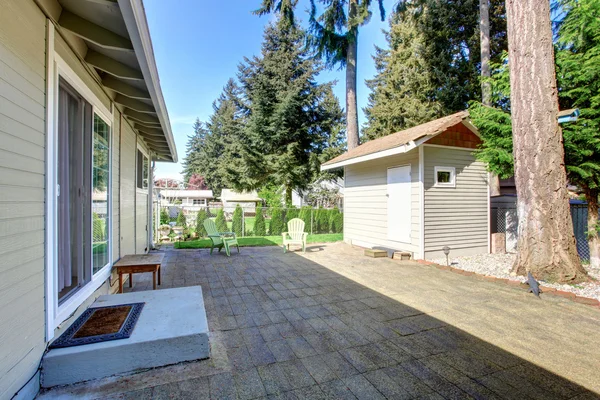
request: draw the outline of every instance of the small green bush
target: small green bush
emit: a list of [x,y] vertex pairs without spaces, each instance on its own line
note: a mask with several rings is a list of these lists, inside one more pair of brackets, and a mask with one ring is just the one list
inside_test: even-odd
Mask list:
[[330,215],[330,231],[333,233],[343,233],[343,215],[340,211],[339,208],[335,208],[331,210]]
[[257,236],[266,236],[266,226],[262,207],[257,207],[254,228],[254,234]]
[[180,211],[179,212],[176,221],[176,225],[180,227],[186,227],[187,225],[186,217],[185,216],[182,210]]
[[284,222],[283,218],[284,218],[283,212],[281,208],[273,208],[272,211],[272,215],[270,225],[270,229],[269,234],[273,236],[280,235],[284,230]]
[[311,207],[305,206],[300,209],[299,214],[299,218],[303,220],[305,223],[305,232],[310,233],[311,233],[311,211],[312,211]]
[[240,205],[238,204],[237,204],[233,214],[232,223],[232,230],[235,234],[236,236],[241,237],[243,233],[243,211]]
[[292,206],[292,207],[287,209],[286,212],[286,222],[290,221],[291,219],[298,218],[300,210],[297,208]]
[[163,225],[169,224],[170,220],[169,214],[166,208],[162,208],[160,212],[160,224]]
[[229,231],[225,217],[224,210],[220,208],[217,212],[215,220],[216,227],[219,232],[225,232]]
[[204,226],[204,221],[209,218],[208,217],[206,210],[202,209],[197,213],[196,220],[196,233],[199,238],[208,236],[206,230]]

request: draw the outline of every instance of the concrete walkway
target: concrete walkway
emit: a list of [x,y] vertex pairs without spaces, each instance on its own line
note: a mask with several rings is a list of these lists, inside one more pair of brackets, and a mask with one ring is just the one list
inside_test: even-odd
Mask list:
[[[309,247],[307,253],[282,253],[281,248],[246,248],[228,258],[221,254],[210,256],[207,250],[168,250],[161,288],[198,285],[203,287],[211,335],[212,359],[171,366],[122,377],[108,378],[45,392],[40,398],[130,398],[135,399],[212,398],[267,398],[452,399],[600,399],[600,368],[600,310],[557,297],[545,296],[540,300],[520,288],[486,281],[408,262],[365,258],[361,251],[342,243]],[[133,291],[151,289],[150,278],[136,278]]]

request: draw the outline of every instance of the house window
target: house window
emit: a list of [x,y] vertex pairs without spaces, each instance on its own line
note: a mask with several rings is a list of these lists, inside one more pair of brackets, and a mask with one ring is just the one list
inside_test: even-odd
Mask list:
[[455,187],[455,167],[446,167],[436,166],[434,169],[434,177],[435,181],[434,186],[439,187]]
[[148,158],[142,151],[138,149],[137,154],[137,187],[140,189],[148,189],[149,173],[149,162]]
[[193,204],[196,205],[203,205],[205,204],[205,200],[203,199],[193,199]]

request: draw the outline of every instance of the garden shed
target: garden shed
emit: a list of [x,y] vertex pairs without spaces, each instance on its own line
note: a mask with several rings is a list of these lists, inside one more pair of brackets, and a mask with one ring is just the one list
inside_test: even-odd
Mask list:
[[474,157],[473,152],[481,142],[477,130],[470,122],[468,112],[464,111],[367,142],[323,164],[321,170],[344,169],[344,241],[363,247],[409,252],[417,259],[430,259],[444,257],[443,248],[448,246],[452,256],[462,256],[489,252],[489,187],[485,165]]

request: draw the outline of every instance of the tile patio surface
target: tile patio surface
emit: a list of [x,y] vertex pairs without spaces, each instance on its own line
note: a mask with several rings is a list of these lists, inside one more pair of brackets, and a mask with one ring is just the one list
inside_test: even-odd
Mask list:
[[[545,295],[540,301],[524,289],[486,281],[408,262],[365,258],[361,251],[342,243],[309,246],[306,253],[283,253],[280,248],[243,248],[229,258],[221,254],[210,256],[208,250],[167,250],[161,288],[202,285],[211,333],[212,359],[165,367],[123,377],[115,377],[47,391],[40,398],[94,398],[169,399],[178,398],[219,399],[225,398],[340,399],[470,399],[598,399],[600,391],[600,309]],[[150,276],[136,275],[133,291],[151,289]]]

